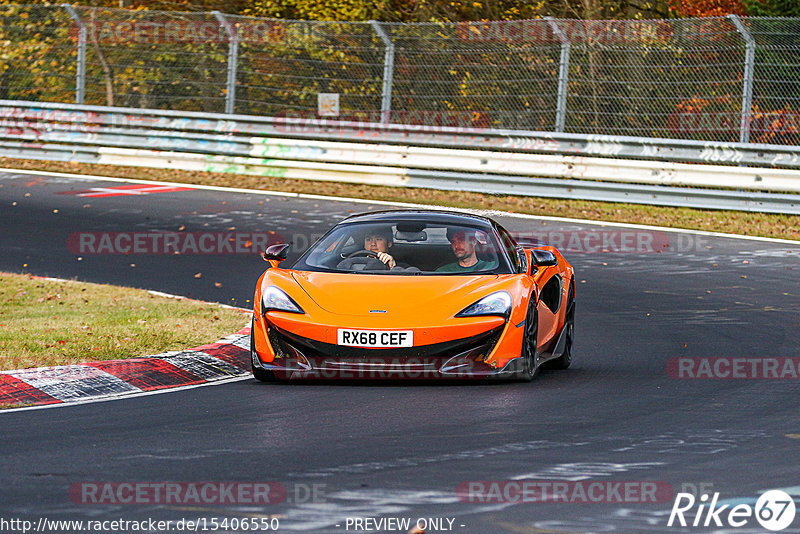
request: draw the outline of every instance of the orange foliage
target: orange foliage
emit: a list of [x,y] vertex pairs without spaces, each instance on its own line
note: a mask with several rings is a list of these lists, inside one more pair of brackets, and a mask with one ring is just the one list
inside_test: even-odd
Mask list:
[[[773,111],[761,110],[757,104],[753,104],[751,130],[755,138],[752,140],[759,143],[772,143],[776,144],[790,142],[795,145],[798,134],[800,134],[800,112],[791,110],[788,104],[782,109]],[[791,139],[795,141],[788,141]]]
[[746,10],[742,0],[670,0],[670,9],[679,16],[684,17],[709,17],[724,16],[729,14],[746,15]]
[[[668,118],[668,126],[674,133],[682,135],[699,133],[729,135],[734,140],[740,127],[741,113],[741,102],[738,98],[727,95],[715,97],[695,97],[679,102]],[[800,134],[800,111],[793,110],[788,104],[781,109],[764,109],[755,101],[752,105],[750,126],[751,142],[774,144],[797,144]]]

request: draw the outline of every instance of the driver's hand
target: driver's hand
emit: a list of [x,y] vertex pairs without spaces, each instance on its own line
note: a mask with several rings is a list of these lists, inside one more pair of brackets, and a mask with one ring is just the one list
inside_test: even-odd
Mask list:
[[395,267],[396,263],[392,256],[385,252],[378,252],[377,255],[378,259],[388,266],[390,269]]

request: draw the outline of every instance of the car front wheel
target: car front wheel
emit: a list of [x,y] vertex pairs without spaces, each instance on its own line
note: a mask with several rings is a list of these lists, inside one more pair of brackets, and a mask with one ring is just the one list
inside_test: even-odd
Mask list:
[[522,380],[528,382],[532,380],[538,372],[539,363],[538,346],[538,312],[534,296],[530,299],[524,327],[524,334],[521,354],[524,364],[524,368],[521,377]]
[[565,323],[564,325],[565,345],[562,355],[555,359],[548,361],[545,365],[547,369],[563,370],[569,368],[572,362],[573,343],[574,337],[575,303],[575,292],[574,281],[572,281],[566,303]]

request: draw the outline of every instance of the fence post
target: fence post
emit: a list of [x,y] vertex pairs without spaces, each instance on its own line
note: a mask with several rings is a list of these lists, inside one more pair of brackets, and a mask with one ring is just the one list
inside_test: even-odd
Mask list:
[[394,59],[394,44],[379,22],[372,20],[370,22],[375,32],[380,38],[384,44],[385,48],[384,65],[382,90],[381,119],[381,123],[389,123],[391,118],[391,105],[393,77]]
[[76,10],[69,4],[61,4],[61,7],[65,9],[73,20],[79,27],[77,50],[77,66],[75,103],[79,105],[84,104],[85,92],[86,45],[87,41],[86,27]]
[[230,23],[220,11],[212,11],[212,13],[218,21],[225,29],[229,38],[229,44],[226,91],[225,110],[225,114],[233,114],[235,107],[235,98],[238,58],[238,32]]
[[568,39],[560,29],[554,17],[544,17],[550,27],[561,43],[557,100],[555,132],[564,132],[566,115],[567,92],[570,56],[570,43]]
[[756,43],[738,15],[732,14],[727,16],[732,22],[746,43],[745,66],[744,65],[743,84],[742,103],[740,129],[740,137],[739,142],[744,143],[750,143],[751,120],[754,78],[754,67]]

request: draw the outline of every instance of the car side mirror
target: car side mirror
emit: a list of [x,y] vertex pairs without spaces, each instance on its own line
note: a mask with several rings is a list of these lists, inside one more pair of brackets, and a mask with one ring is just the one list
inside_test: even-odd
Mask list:
[[288,255],[290,245],[286,243],[280,243],[268,246],[262,255],[263,260],[270,262],[272,267],[277,267],[278,263],[286,259]]
[[536,267],[541,267],[554,266],[558,264],[557,257],[552,252],[544,250],[536,249],[531,249],[531,255],[533,263]]

